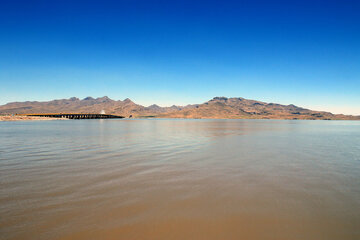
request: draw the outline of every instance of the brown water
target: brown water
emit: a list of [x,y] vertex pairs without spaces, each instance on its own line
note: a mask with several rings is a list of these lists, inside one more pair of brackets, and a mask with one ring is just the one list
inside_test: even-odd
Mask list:
[[0,122],[0,239],[206,239],[342,239],[360,239],[360,122],[348,121],[289,121],[255,120],[72,120],[68,121]]

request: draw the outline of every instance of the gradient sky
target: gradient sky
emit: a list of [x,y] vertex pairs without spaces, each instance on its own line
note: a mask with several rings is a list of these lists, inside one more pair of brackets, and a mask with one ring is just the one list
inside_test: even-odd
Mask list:
[[292,104],[317,110],[360,115],[360,1],[318,1],[314,0],[260,1],[253,0],[245,1],[190,1],[186,0],[176,1],[127,0],[109,1],[57,1],[53,0],[35,1],[2,0],[0,6],[0,104],[15,101],[35,100],[39,101],[73,97],[83,98],[87,96],[100,97],[106,95],[115,100],[129,98],[138,104],[149,105],[155,103],[162,106],[205,102],[215,96],[240,97],[284,104]]

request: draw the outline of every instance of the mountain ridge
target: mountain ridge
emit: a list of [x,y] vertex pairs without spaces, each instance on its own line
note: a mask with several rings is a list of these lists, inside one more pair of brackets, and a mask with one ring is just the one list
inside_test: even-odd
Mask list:
[[219,118],[226,119],[300,119],[345,120],[360,120],[360,116],[347,115],[341,114],[333,114],[329,112],[312,110],[296,106],[292,104],[286,105],[275,103],[270,103],[238,97],[236,98],[216,97],[206,102],[199,104],[192,104],[184,106],[179,106],[161,107],[155,104],[146,107],[135,103],[129,98],[122,100],[113,100],[106,96],[95,98],[89,96],[83,99],[75,97],[67,99],[59,99],[41,102],[37,101],[15,102],[8,103],[0,106],[0,114],[19,114],[42,113],[68,112],[85,113],[99,113],[104,110],[108,114],[121,115],[127,117],[146,117],[169,118],[210,118],[215,119]]

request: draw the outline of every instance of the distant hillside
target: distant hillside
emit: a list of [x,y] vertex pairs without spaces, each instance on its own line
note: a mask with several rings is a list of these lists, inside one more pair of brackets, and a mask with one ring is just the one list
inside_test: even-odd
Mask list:
[[97,98],[87,97],[81,100],[77,98],[63,99],[44,102],[31,101],[23,102],[13,102],[0,106],[0,114],[16,114],[39,113],[79,113],[100,113],[103,109],[108,114],[122,115],[127,117],[131,116],[153,116],[162,113],[169,113],[173,111],[177,111],[183,108],[174,106],[170,107],[160,107],[156,105],[153,105],[146,107],[136,104],[129,99],[115,101],[105,96],[106,97]]
[[360,120],[360,116],[353,116],[338,114],[333,114],[328,112],[318,111],[314,111],[292,105],[284,105],[272,103],[268,103],[240,98],[236,98],[216,97],[209,101],[191,108],[158,115],[158,117],[179,118],[202,118],[247,119],[321,119],[332,120],[336,119],[341,120]]
[[240,98],[236,98],[216,97],[211,100],[204,103],[185,106],[181,106],[161,107],[155,104],[148,107],[136,104],[129,99],[115,101],[105,96],[101,98],[96,98],[88,97],[81,100],[75,97],[68,99],[55,100],[46,102],[16,102],[10,103],[0,106],[0,114],[15,114],[38,113],[63,113],[67,112],[76,113],[99,113],[103,110],[108,114],[137,117],[179,118],[212,118],[235,119],[325,119],[332,120],[336,119],[341,120],[360,120],[360,116],[355,116],[336,114],[320,111],[314,111],[291,105],[284,105],[272,103],[268,103]]

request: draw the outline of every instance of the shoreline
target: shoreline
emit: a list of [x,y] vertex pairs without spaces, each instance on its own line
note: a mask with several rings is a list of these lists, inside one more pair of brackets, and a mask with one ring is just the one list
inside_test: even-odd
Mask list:
[[[236,120],[240,119],[245,120],[295,120],[300,120],[327,121],[359,121],[360,119],[309,119],[303,118],[305,119],[297,118],[299,119],[283,118],[193,118],[171,117],[156,117],[158,116],[147,118],[149,117],[143,117],[139,116],[141,117],[127,118],[122,118],[125,119],[195,119],[199,119],[220,120]],[[40,121],[61,120],[70,120],[72,119],[64,118],[42,117],[35,116],[17,115],[0,115],[0,122],[24,121]]]
[[58,120],[69,120],[64,118],[59,118],[41,117],[30,116],[18,115],[4,115],[0,116],[0,122],[5,121],[9,121],[7,122],[14,121],[41,121]]

